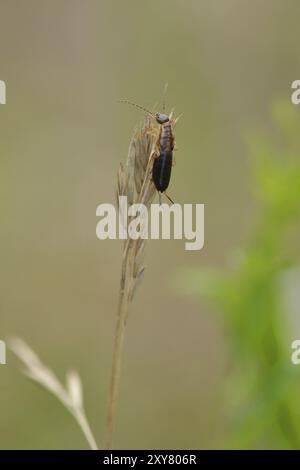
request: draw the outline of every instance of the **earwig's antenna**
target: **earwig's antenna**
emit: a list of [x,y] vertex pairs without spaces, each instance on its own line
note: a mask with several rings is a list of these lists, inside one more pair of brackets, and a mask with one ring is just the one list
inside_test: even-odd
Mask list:
[[163,112],[165,112],[166,106],[165,100],[168,88],[168,82],[166,82],[164,86],[163,94],[162,107]]
[[154,117],[153,113],[146,108],[142,106],[128,100],[118,100],[119,103],[123,103],[131,105],[136,107],[144,111],[150,115],[150,116],[154,118]]

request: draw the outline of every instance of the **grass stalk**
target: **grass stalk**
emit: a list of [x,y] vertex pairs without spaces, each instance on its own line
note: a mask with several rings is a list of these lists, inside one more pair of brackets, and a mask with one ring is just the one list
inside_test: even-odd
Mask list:
[[[113,434],[116,420],[118,395],[126,324],[131,304],[137,287],[143,276],[145,268],[142,264],[142,259],[145,247],[145,240],[141,239],[133,240],[129,238],[124,243],[122,258],[122,265],[118,306],[113,348],[113,354],[107,416],[104,448],[108,450],[112,449],[113,445]],[[130,145],[129,150],[126,167],[124,167],[121,163],[118,176],[117,199],[121,196],[126,196],[129,204],[135,203],[143,204],[149,207],[155,194],[155,188],[151,179],[151,173],[153,162],[155,139],[152,128],[147,120],[141,130],[135,132]],[[130,220],[126,214],[127,220],[127,227]]]

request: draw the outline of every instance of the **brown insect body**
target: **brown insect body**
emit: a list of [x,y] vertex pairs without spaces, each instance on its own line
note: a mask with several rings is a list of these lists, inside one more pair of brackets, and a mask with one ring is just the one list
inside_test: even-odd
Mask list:
[[[171,171],[173,163],[173,158],[174,144],[175,140],[173,130],[173,124],[177,122],[171,119],[172,113],[169,116],[162,113],[158,113],[154,114],[150,111],[143,107],[127,100],[122,100],[121,102],[129,104],[143,110],[153,118],[154,118],[160,127],[156,145],[152,173],[152,179],[161,200],[161,193],[165,192],[169,185],[171,175]],[[173,203],[170,197],[165,193],[168,199]]]

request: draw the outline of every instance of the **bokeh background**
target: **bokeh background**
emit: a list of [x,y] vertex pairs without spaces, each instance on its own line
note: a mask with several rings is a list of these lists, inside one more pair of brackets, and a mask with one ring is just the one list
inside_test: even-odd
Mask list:
[[[164,84],[168,83],[167,106],[183,114],[176,131],[178,150],[169,193],[177,203],[205,203],[205,248],[198,252],[185,252],[183,241],[151,241],[147,250],[147,272],[133,305],[127,331],[114,447],[119,448],[300,448],[300,369],[290,364],[291,340],[300,338],[298,252],[300,199],[299,140],[300,110],[290,102],[292,80],[300,79],[299,32],[300,3],[296,0],[171,0],[144,2],[136,0],[0,0],[0,79],[7,81],[7,106],[0,106],[0,202],[1,206],[0,339],[16,335],[26,340],[62,379],[68,367],[76,368],[82,377],[87,415],[100,446],[103,440],[121,259],[121,241],[98,241],[95,235],[97,203],[114,202],[117,167],[126,157],[132,131],[143,116],[138,110],[116,103],[124,97],[149,107],[162,100]],[[86,442],[70,416],[54,398],[23,377],[18,360],[8,353],[7,366],[0,366],[0,448],[5,449],[87,448]]]

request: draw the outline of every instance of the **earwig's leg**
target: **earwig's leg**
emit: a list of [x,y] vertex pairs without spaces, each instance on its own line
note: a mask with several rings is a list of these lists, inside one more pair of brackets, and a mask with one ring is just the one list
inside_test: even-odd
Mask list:
[[157,158],[157,150],[154,148],[156,147],[152,148],[149,158],[149,160]]
[[160,152],[159,148],[156,148],[152,153],[150,157],[151,159],[151,157],[155,159],[159,157],[160,156]]
[[172,204],[174,205],[174,201],[170,198],[166,192],[164,192],[165,195]]

